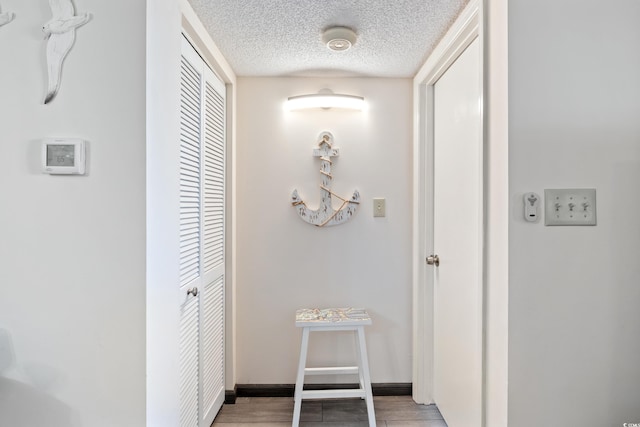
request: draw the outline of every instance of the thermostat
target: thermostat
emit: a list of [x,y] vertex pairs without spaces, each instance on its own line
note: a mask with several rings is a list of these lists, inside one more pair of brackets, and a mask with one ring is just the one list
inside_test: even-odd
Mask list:
[[85,141],[78,139],[48,138],[43,140],[42,149],[42,165],[44,173],[53,174],[68,174],[83,175],[85,172]]

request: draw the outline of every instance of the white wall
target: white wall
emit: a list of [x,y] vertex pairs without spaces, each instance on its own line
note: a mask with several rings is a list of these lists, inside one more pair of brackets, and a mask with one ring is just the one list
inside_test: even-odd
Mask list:
[[[411,382],[411,146],[412,100],[410,79],[238,78],[237,187],[237,380],[238,384],[260,384],[295,383],[301,332],[294,326],[295,310],[302,307],[361,306],[370,310],[374,324],[367,330],[372,382]],[[332,132],[341,151],[332,171],[334,175],[333,187],[337,194],[348,196],[357,188],[362,194],[362,206],[349,223],[327,228],[318,228],[301,221],[290,203],[291,192],[296,188],[313,209],[319,202],[319,161],[311,155],[319,133],[325,130]],[[369,106],[368,112],[321,111],[285,112],[282,105],[288,96],[317,92],[326,86],[336,92],[365,96]],[[354,359],[351,336],[316,335],[312,337],[310,363],[345,363]],[[384,197],[387,201],[387,218],[373,218],[372,197]]]
[[[143,426],[145,417],[145,2],[76,0],[77,13],[92,12],[93,20],[78,30],[75,44],[64,64],[60,94],[50,105],[42,106],[45,90],[44,38],[40,27],[52,17],[47,1],[4,0],[1,11],[15,11],[16,20],[0,29],[0,124],[0,140],[5,161],[0,171],[0,228],[0,426]],[[40,139],[49,136],[84,137],[90,145],[88,176],[71,177],[43,175],[40,171]]]
[[[546,425],[617,426],[627,422],[640,422],[640,309],[640,262],[640,226],[637,219],[640,206],[640,51],[636,48],[640,35],[640,3],[635,0],[595,1],[542,1],[509,1],[509,135],[511,214],[510,224],[509,383],[509,425],[521,427]],[[597,227],[545,227],[542,223],[532,224],[522,221],[521,200],[523,192],[534,191],[542,195],[545,188],[577,188],[597,188]]]

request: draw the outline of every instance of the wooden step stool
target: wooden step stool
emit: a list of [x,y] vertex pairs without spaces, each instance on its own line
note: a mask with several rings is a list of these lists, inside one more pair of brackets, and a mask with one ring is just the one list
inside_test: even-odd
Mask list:
[[[294,397],[294,409],[292,427],[298,427],[300,416],[302,399],[344,398],[359,397],[366,400],[368,418],[370,427],[376,427],[375,415],[364,331],[364,326],[371,325],[372,321],[365,309],[341,308],[330,308],[328,309],[302,309],[296,311],[296,327],[303,328],[301,348]],[[357,366],[342,367],[325,367],[307,368],[306,364],[309,335],[311,331],[315,332],[346,331],[355,331],[356,345],[358,363]],[[305,375],[346,375],[349,374],[358,374],[360,387],[356,389],[303,390],[304,380]]]

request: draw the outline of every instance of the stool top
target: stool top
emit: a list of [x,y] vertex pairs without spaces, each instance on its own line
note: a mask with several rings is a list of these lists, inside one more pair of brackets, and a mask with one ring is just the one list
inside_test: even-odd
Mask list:
[[333,308],[319,309],[316,308],[312,309],[300,309],[296,311],[296,327],[317,326],[350,326],[371,325],[372,321],[365,309],[359,308]]

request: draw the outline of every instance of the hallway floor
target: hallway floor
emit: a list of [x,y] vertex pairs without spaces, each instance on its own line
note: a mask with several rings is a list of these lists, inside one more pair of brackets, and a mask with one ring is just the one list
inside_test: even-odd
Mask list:
[[[292,418],[294,401],[292,397],[278,398],[238,398],[235,405],[224,405],[214,422],[212,427],[290,427]],[[408,396],[381,396],[373,398],[378,427],[448,427],[435,405],[418,405]],[[300,427],[368,427],[366,405],[362,399],[333,399],[331,400],[313,400],[303,401],[302,407]]]

